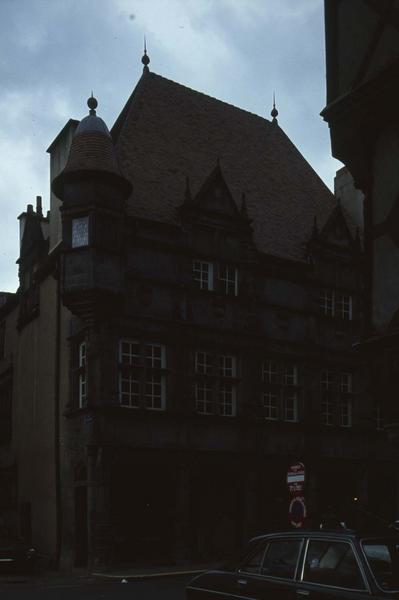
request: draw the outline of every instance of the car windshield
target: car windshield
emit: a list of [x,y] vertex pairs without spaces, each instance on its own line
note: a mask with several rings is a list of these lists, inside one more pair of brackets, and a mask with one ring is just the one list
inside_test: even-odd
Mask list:
[[399,590],[399,538],[390,540],[365,540],[362,545],[367,560],[371,570],[378,584],[382,589],[392,591]]

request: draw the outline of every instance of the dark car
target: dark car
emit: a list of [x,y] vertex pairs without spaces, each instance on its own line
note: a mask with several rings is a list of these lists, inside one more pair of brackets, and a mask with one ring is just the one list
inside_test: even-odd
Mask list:
[[348,531],[299,531],[294,531],[260,536],[251,540],[243,556],[235,563],[223,569],[206,572],[196,577],[187,585],[186,596],[187,600],[219,598],[262,600],[292,600],[304,597],[315,600],[330,600],[334,598],[351,599],[399,599],[399,535],[395,531],[379,536],[370,536]]
[[25,542],[18,538],[14,538],[9,536],[0,537],[0,574],[7,573],[30,573],[34,570],[36,552],[34,548],[26,544]]

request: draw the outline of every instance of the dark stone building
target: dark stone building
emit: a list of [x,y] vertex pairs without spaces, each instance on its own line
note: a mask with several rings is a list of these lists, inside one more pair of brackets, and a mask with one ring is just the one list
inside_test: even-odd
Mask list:
[[[20,288],[0,307],[0,389],[3,437],[0,455],[2,516],[26,537],[31,537],[48,560],[66,566],[115,562],[209,560],[224,556],[255,532],[288,526],[287,466],[299,459],[306,465],[308,513],[315,521],[330,504],[346,516],[356,495],[391,516],[383,490],[392,460],[374,418],[362,356],[351,350],[363,327],[363,257],[359,232],[354,223],[280,128],[275,110],[270,121],[187,88],[150,72],[146,63],[142,77],[110,132],[96,112],[97,100],[89,99],[90,114],[79,123],[71,119],[50,146],[52,192],[50,213],[43,217],[40,200],[21,215]],[[378,479],[380,495],[369,496]]]

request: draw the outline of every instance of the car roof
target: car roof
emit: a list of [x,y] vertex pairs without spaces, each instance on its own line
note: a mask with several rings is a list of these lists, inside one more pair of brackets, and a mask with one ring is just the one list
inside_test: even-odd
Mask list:
[[360,531],[341,528],[343,529],[325,529],[309,530],[301,529],[297,530],[273,532],[256,536],[251,539],[251,542],[266,539],[271,539],[284,537],[291,538],[296,538],[311,537],[315,539],[337,538],[357,540],[362,539],[390,539],[394,538],[399,539],[399,533],[391,530],[387,530],[375,532],[367,531]]

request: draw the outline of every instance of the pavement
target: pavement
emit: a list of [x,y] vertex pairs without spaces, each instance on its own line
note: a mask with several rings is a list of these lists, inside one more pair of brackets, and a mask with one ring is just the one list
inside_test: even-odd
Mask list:
[[220,563],[195,563],[191,564],[144,567],[118,567],[110,569],[94,570],[90,576],[96,579],[106,579],[113,580],[117,579],[129,581],[130,580],[173,576],[186,575],[190,574],[194,575],[220,567]]
[[127,582],[135,580],[140,580],[189,575],[194,576],[202,572],[220,567],[221,563],[189,563],[191,564],[140,567],[124,566],[102,569],[94,569],[93,572],[89,572],[85,569],[74,569],[70,572],[49,570],[41,570],[29,575],[0,574],[0,584],[19,584],[30,583],[36,585],[49,585],[64,586],[86,584],[102,581],[104,583]]

